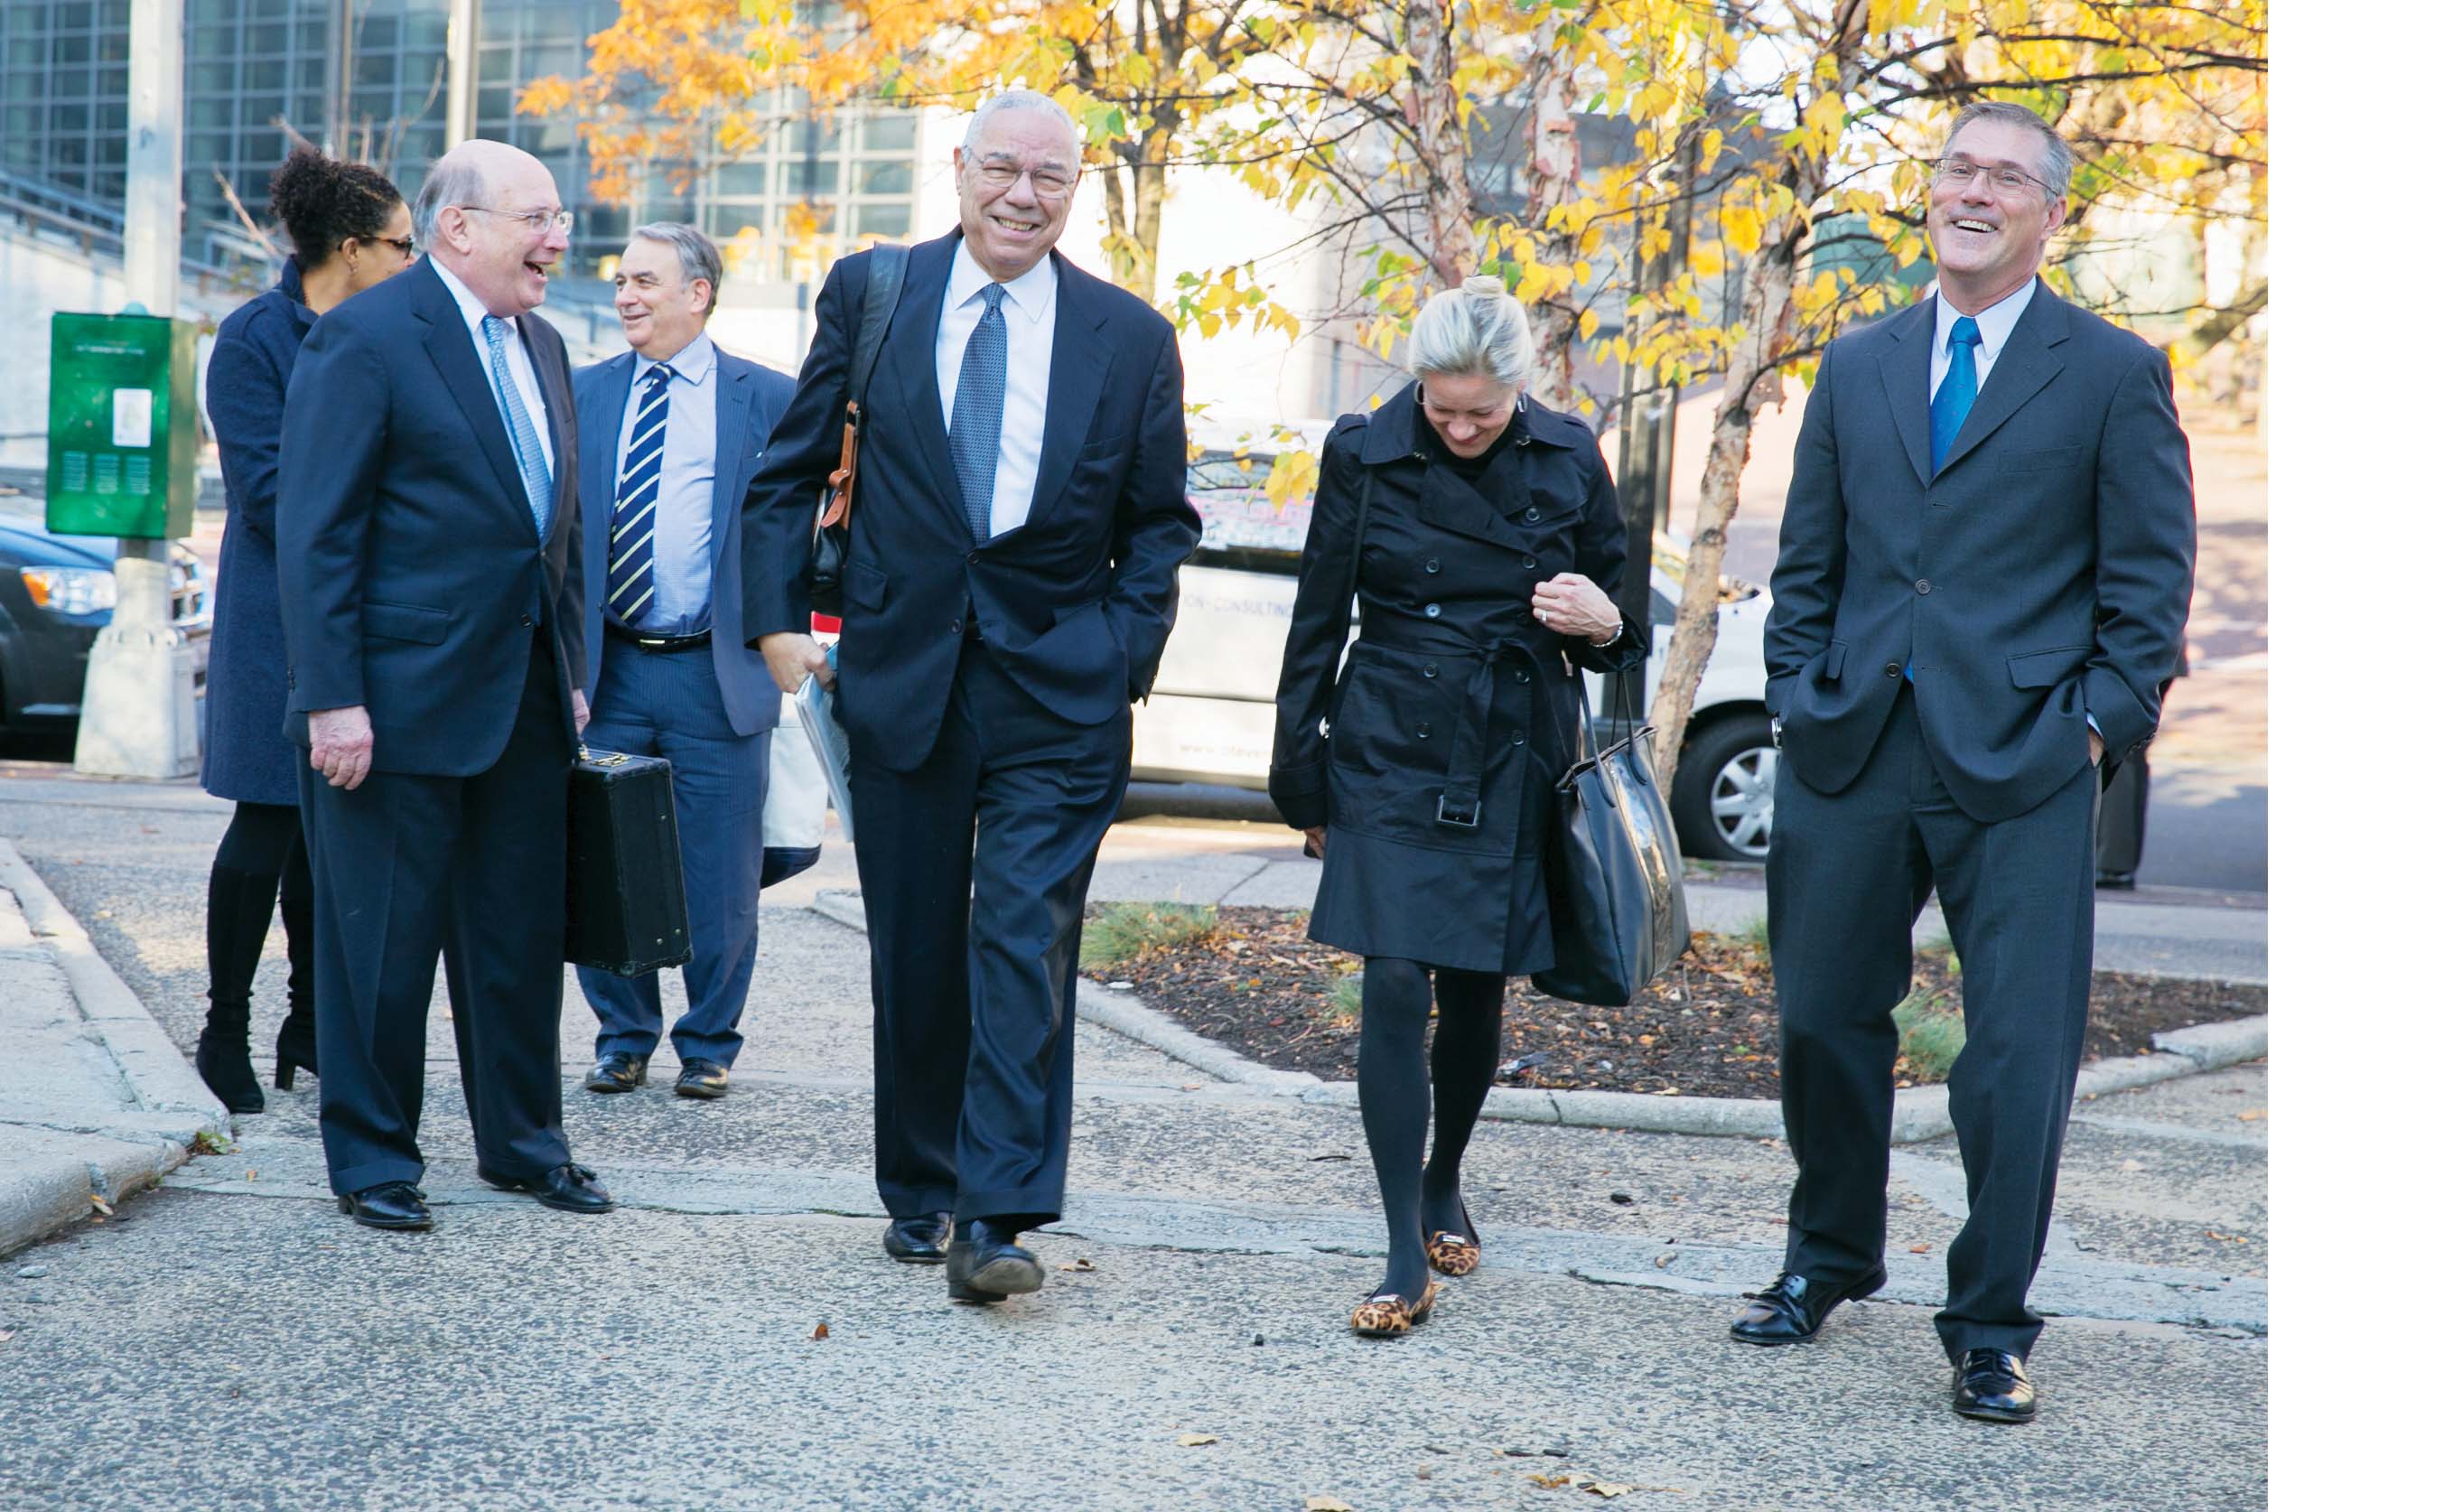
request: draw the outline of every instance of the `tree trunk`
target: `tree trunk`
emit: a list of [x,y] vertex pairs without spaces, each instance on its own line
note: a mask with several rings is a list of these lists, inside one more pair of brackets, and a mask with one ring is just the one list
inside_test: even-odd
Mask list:
[[[1570,267],[1577,259],[1574,236],[1547,228],[1552,211],[1577,194],[1582,158],[1573,112],[1579,95],[1571,59],[1560,37],[1560,10],[1541,23],[1535,36],[1536,67],[1530,83],[1532,103],[1527,125],[1528,196],[1521,222],[1537,235],[1539,260],[1550,266]],[[1579,318],[1570,297],[1576,287],[1575,282],[1548,290],[1528,310],[1534,340],[1533,392],[1542,402],[1556,408],[1570,408],[1574,397],[1573,362]]]
[[1120,285],[1152,305],[1157,302],[1157,257],[1167,194],[1167,154],[1172,136],[1168,128],[1157,127],[1144,138],[1134,172],[1135,216],[1131,235],[1134,246]]
[[1459,101],[1453,80],[1454,60],[1445,0],[1404,0],[1402,26],[1404,49],[1416,66],[1403,108],[1417,136],[1427,197],[1427,245],[1432,270],[1443,287],[1453,287],[1475,270],[1480,259],[1474,233],[1467,133],[1459,115]]
[[[1794,195],[1794,207],[1769,228],[1743,272],[1742,339],[1731,355],[1709,448],[1673,636],[1649,719],[1657,728],[1657,779],[1663,791],[1670,792],[1695,692],[1717,638],[1721,565],[1729,524],[1737,511],[1741,475],[1749,458],[1756,409],[1781,397],[1780,360],[1787,341],[1797,259],[1811,229],[1814,208],[1825,186],[1828,157],[1809,144],[1792,148],[1783,177]],[[1861,83],[1866,0],[1844,0],[1827,23],[1818,49],[1836,63],[1834,81],[1825,87],[1846,96]]]

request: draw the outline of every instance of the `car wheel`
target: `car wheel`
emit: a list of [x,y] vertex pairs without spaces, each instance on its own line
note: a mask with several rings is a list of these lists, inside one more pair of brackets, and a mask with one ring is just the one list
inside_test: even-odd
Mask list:
[[1673,806],[1675,823],[1684,856],[1708,859],[1762,861],[1768,853],[1773,818],[1775,776],[1779,754],[1772,742],[1769,718],[1761,711],[1730,716],[1704,727],[1684,747],[1674,784]]

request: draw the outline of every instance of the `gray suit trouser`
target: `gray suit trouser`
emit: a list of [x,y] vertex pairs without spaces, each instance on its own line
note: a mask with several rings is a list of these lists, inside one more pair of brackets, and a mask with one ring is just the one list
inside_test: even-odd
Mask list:
[[1787,759],[1778,767],[1773,841],[1768,863],[1769,931],[1780,1005],[1784,1116],[1799,1173],[1790,1200],[1786,1267],[1818,1282],[1850,1282],[1882,1262],[1897,1032],[1890,1011],[1910,988],[1913,923],[1932,891],[1938,898],[1961,966],[1968,1041],[1950,1076],[1949,1096],[1972,1209],[1949,1253],[1949,1297],[1935,1324],[1949,1355],[1986,1346],[2027,1355],[2042,1326],[2025,1300],[2042,1256],[2086,1023],[2092,955],[2095,771],[2083,772],[2027,813],[1991,824],[1969,818],[1948,794],[1921,737],[1915,700],[1905,687],[1861,775],[1837,795],[1808,788]]

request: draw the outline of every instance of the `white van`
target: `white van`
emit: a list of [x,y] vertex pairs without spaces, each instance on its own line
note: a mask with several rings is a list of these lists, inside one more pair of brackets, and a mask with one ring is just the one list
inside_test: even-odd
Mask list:
[[[1295,593],[1297,568],[1313,501],[1302,496],[1277,507],[1263,489],[1269,457],[1211,449],[1191,464],[1188,492],[1204,518],[1204,537],[1180,572],[1180,609],[1149,701],[1137,719],[1133,775],[1146,781],[1209,783],[1263,791],[1270,760],[1275,693]],[[1683,851],[1694,857],[1761,861],[1770,836],[1775,753],[1764,707],[1763,628],[1770,598],[1758,584],[1726,579],[1716,646],[1699,688],[1672,801]],[[1659,532],[1654,537],[1649,605],[1656,645],[1646,666],[1650,705],[1668,646],[1687,564],[1687,544]],[[1592,677],[1588,693],[1600,710],[1603,706],[1603,678]]]

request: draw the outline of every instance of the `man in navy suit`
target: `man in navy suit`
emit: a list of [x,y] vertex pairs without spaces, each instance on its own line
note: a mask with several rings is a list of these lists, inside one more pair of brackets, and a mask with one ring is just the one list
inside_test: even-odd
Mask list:
[[[953,1299],[987,1302],[1041,1287],[1043,1268],[1015,1237],[1061,1213],[1068,1152],[1077,944],[1091,864],[1126,787],[1131,701],[1147,693],[1176,612],[1177,568],[1200,534],[1185,494],[1186,448],[1178,348],[1170,323],[1139,300],[1082,271],[1053,251],[1079,187],[1076,124],[1046,96],[1014,90],[984,103],[955,155],[960,230],[908,250],[904,286],[863,400],[836,689],[851,748],[853,801],[876,1004],[877,1185],[892,1220],[884,1248],[902,1261],[947,1261]],[[747,631],[784,688],[835,675],[807,634],[810,530],[823,485],[839,461],[850,360],[874,255],[839,261],[819,296],[817,338],[745,508]]]
[[[577,375],[584,615],[592,746],[672,762],[693,956],[683,969],[689,1009],[669,1030],[681,1067],[675,1093],[698,1099],[724,1097],[742,1041],[738,1026],[754,968],[769,743],[780,710],[779,691],[741,632],[740,501],[792,389],[787,376],[719,350],[705,331],[723,272],[719,249],[695,227],[660,222],[637,228],[615,274],[615,306],[633,350]],[[602,1024],[588,1091],[621,1094],[639,1087],[663,1029],[658,980],[579,968],[577,979]]]
[[1928,300],[1831,342],[1810,395],[1796,452],[1766,636],[1767,699],[1782,751],[1768,876],[1769,931],[1782,1018],[1784,1113],[1797,1171],[1784,1273],[1731,1328],[1742,1341],[1779,1345],[1813,1337],[1833,1305],[1881,1286],[1898,1003],[1911,986],[1913,920],[1935,892],[1961,961],[1968,1041],[1948,1079],[1971,1211],[1950,1252],[1950,1295],[1935,1324],[1953,1366],[1953,1410],[1974,1419],[2024,1423],[2036,1411],[2025,1359],[2042,1326],[2026,1300],[2045,1240],[2087,1015],[2093,935],[2093,817],[2101,773],[2152,738],[2187,616],[2195,541],[2190,468],[2163,353],[2051,294],[2038,277],[2046,239],[2063,223],[2072,157],[2049,123],[2022,106],[1980,101],[1961,111],[1935,174],[1927,224],[1939,275]]
[[343,1212],[377,1229],[429,1229],[418,1143],[427,1016],[436,956],[443,955],[480,1176],[565,1211],[602,1213],[612,1199],[569,1152],[562,1130],[558,1042],[565,930],[566,785],[586,711],[583,614],[577,574],[576,422],[565,346],[537,315],[571,221],[543,163],[501,142],[470,141],[435,164],[413,207],[419,263],[318,321],[300,350],[283,426],[277,571],[290,663],[287,735],[300,746],[304,825],[313,869],[322,1130],[329,1176]]

